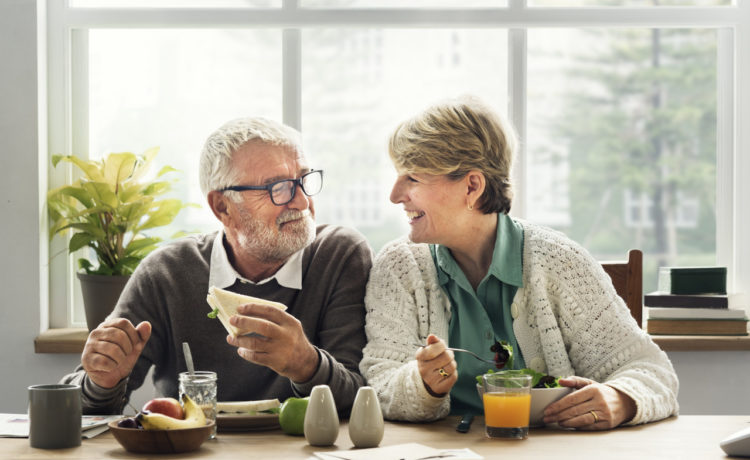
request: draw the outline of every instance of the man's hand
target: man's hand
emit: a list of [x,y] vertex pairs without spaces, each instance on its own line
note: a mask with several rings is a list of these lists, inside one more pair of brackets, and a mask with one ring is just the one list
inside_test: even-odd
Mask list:
[[584,378],[576,376],[572,377],[559,379],[560,385],[574,388],[578,390],[549,405],[544,412],[544,423],[551,423],[555,422],[564,427],[570,427],[585,430],[604,430],[613,428],[632,419],[636,412],[635,402],[627,395],[609,386]]
[[81,362],[84,369],[92,381],[103,388],[112,388],[121,380],[130,374],[135,364],[151,334],[151,324],[146,321],[142,322],[135,328],[129,320],[120,318],[106,321],[93,330],[89,335],[82,354]]
[[257,304],[248,304],[241,306],[237,309],[238,314],[230,317],[230,324],[247,333],[255,334],[236,337],[227,336],[227,343],[238,348],[237,353],[243,358],[248,361],[271,368],[277,373],[299,383],[305,382],[311,379],[318,367],[319,361],[318,352],[306,337],[299,319],[273,306]]
[[454,358],[453,352],[447,349],[445,342],[431,333],[427,338],[427,345],[421,348],[417,351],[415,356],[418,364],[418,368],[424,384],[429,393],[437,397],[441,397],[448,393],[457,381],[457,364]]

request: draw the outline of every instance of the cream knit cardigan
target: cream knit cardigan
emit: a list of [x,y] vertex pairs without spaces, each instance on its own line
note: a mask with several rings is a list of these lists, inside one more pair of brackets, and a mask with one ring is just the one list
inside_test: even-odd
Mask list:
[[[556,376],[580,376],[602,382],[627,394],[636,402],[637,410],[629,424],[639,424],[665,418],[678,412],[678,379],[667,356],[636,323],[599,263],[577,244],[556,231],[521,221],[524,231],[523,264],[523,287],[519,288],[512,302],[513,329],[527,367]],[[423,421],[443,418],[450,412],[450,397],[433,397],[425,389],[414,358],[417,344],[424,343],[430,332],[445,340],[449,336],[450,301],[437,282],[437,274],[428,246],[402,238],[390,243],[380,251],[371,272],[365,299],[367,344],[359,368],[367,381],[377,392],[385,417],[392,420]]]

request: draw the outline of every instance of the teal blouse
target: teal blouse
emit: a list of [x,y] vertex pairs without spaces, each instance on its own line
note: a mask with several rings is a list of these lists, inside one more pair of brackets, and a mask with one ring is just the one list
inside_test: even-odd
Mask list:
[[[438,282],[451,300],[451,313],[448,342],[449,346],[467,349],[491,360],[495,354],[489,348],[498,340],[504,340],[513,345],[514,353],[514,368],[519,369],[525,366],[513,332],[510,307],[517,288],[523,286],[522,275],[523,227],[507,215],[499,213],[496,238],[491,265],[475,291],[448,249],[441,245],[430,245],[430,250],[437,270]],[[476,389],[476,376],[486,373],[492,366],[463,353],[455,353],[458,370],[458,380],[451,391],[451,414],[483,413],[483,406]]]

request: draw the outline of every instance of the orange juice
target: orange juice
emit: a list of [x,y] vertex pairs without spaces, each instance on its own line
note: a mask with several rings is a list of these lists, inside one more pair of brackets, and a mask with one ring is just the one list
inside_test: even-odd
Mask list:
[[528,427],[529,422],[531,395],[528,393],[520,393],[509,392],[505,393],[484,393],[483,398],[485,417],[485,425],[488,427],[511,428]]

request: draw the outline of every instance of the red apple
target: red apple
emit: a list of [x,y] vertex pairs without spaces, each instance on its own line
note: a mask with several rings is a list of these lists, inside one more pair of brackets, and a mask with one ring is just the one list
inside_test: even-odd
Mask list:
[[178,419],[184,419],[184,412],[182,407],[177,399],[171,398],[155,398],[147,402],[142,409],[143,412],[160,413],[164,415]]

